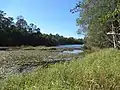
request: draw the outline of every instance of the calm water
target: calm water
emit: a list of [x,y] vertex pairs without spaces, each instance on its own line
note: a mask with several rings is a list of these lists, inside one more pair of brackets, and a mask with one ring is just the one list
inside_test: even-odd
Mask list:
[[76,44],[72,44],[74,45],[63,45],[55,46],[58,48],[80,48],[84,45]]
[[71,51],[69,51],[69,50],[61,52],[64,54],[67,53],[75,54],[78,54],[84,51],[80,50],[83,45],[77,44],[73,44],[75,45],[60,45],[56,47],[59,48],[73,48],[75,50]]

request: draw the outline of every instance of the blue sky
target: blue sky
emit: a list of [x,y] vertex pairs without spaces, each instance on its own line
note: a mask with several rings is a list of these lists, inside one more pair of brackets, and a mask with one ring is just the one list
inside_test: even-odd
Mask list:
[[57,33],[66,37],[72,37],[79,38],[83,36],[77,35],[76,30],[77,32],[76,19],[79,15],[80,14],[72,14],[70,13],[70,9],[74,7],[76,3],[76,0],[1,0],[0,10],[2,10],[6,12],[8,16],[11,16],[15,18],[20,15],[24,16],[24,17],[28,22],[29,23],[33,23],[37,25],[37,26],[41,28],[41,32],[44,33],[48,33],[57,34]]

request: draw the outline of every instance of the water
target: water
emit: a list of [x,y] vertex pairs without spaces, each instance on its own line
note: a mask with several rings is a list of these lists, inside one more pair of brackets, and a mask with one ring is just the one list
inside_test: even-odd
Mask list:
[[70,48],[74,50],[69,50],[69,49],[62,52],[62,54],[70,53],[71,54],[78,54],[84,51],[80,50],[82,49],[80,48],[84,46],[79,44],[75,44],[73,45],[60,45],[56,47],[59,48]]
[[55,46],[58,48],[80,48],[84,45],[76,44],[72,44],[74,45],[63,45]]

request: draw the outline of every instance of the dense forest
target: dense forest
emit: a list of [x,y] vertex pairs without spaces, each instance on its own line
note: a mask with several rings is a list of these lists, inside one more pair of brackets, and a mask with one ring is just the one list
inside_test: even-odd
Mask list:
[[72,13],[76,13],[77,12],[79,13],[79,17],[77,19],[77,25],[81,28],[79,28],[78,32],[81,33],[85,34],[85,46],[89,48],[95,47],[102,48],[110,48],[108,47],[120,48],[120,0],[83,0],[79,0],[76,4],[76,6],[72,9],[71,10]]
[[25,20],[23,16],[18,16],[16,22],[13,21],[16,21],[12,18],[14,17],[8,17],[4,11],[0,10],[0,46],[13,46],[30,45],[35,46],[39,45],[52,46],[58,45],[71,44],[83,44],[83,39],[76,39],[72,37],[67,38],[59,35],[58,34],[54,35],[50,34],[42,34],[40,30],[40,28],[38,28],[36,24],[30,23],[29,26],[26,20]]

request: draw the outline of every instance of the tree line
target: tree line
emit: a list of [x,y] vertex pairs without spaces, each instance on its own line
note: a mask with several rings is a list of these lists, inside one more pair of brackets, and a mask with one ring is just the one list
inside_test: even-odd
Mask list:
[[18,15],[17,20],[15,23],[13,17],[7,17],[5,12],[1,10],[0,11],[0,46],[14,46],[29,45],[36,46],[40,45],[51,46],[59,45],[70,44],[83,44],[83,39],[76,39],[72,37],[67,38],[59,35],[59,34],[54,35],[50,34],[43,34],[40,32],[40,28],[36,25],[32,23],[29,24],[29,26],[26,20],[25,20],[23,16],[19,16]]
[[[116,44],[117,48],[120,48],[120,0],[83,0],[79,0],[76,4],[76,6],[72,9],[71,10],[72,13],[76,13],[77,12],[79,13],[79,17],[77,19],[77,25],[80,27],[78,31],[80,33],[84,33],[85,35],[85,46],[89,48],[95,47],[102,48],[106,48],[113,47],[114,44]],[[113,36],[114,34],[114,38]]]

